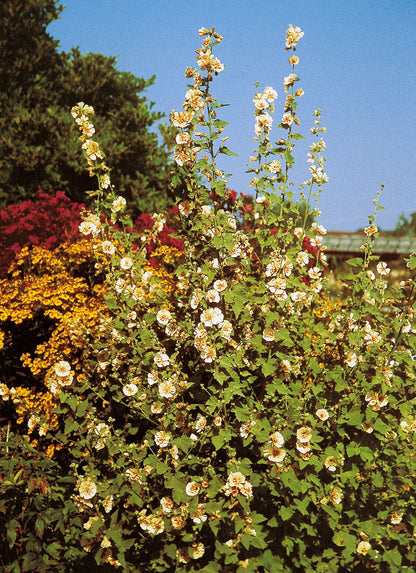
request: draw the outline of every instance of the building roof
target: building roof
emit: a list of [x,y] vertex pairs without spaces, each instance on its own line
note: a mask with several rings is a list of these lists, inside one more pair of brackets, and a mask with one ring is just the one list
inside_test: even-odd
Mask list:
[[[348,253],[353,254],[362,253],[361,245],[366,243],[367,237],[362,233],[347,233],[329,232],[322,238],[322,244],[327,247],[326,251],[329,253]],[[416,237],[400,237],[389,235],[380,235],[373,241],[373,252],[382,255],[408,255],[416,250]]]

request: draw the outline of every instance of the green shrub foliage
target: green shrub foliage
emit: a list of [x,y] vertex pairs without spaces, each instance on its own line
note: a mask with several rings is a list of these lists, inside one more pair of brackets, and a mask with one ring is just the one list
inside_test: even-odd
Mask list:
[[[77,141],[76,130],[68,113],[75,102],[83,99],[95,106],[100,131],[108,156],[108,165],[112,170],[113,180],[119,190],[129,200],[129,208],[137,212],[150,208],[164,208],[169,203],[168,156],[167,145],[159,145],[156,125],[163,115],[153,110],[153,104],[146,99],[143,92],[154,82],[154,77],[146,80],[116,69],[116,58],[90,53],[83,55],[75,48],[69,53],[60,52],[58,42],[47,33],[47,26],[59,17],[62,8],[56,0],[4,0],[0,6],[0,19],[2,23],[0,42],[0,204],[3,207],[27,198],[34,198],[39,188],[51,194],[57,190],[65,192],[75,201],[84,202],[92,185],[89,175],[82,166],[82,156]],[[169,130],[163,129],[168,137]]]
[[[250,162],[254,200],[238,198],[227,190],[226,176],[220,169],[220,154],[233,154],[226,146],[225,123],[220,118],[221,105],[211,93],[212,82],[224,67],[213,52],[222,37],[213,30],[201,29],[202,46],[197,52],[197,68],[186,68],[189,85],[182,111],[172,113],[171,122],[179,130],[175,152],[177,170],[172,182],[178,189],[177,229],[186,249],[169,269],[170,277],[148,264],[146,247],[163,230],[164,215],[155,212],[152,227],[136,236],[121,231],[132,223],[124,216],[125,202],[115,194],[91,128],[93,108],[80,102],[73,110],[90,170],[98,176],[97,214],[86,216],[79,229],[109,255],[99,270],[106,273],[108,290],[106,303],[113,316],[102,336],[90,345],[88,375],[70,373],[70,364],[57,364],[53,390],[58,393],[60,427],[48,436],[63,446],[53,459],[59,480],[49,482],[55,505],[63,508],[68,521],[64,529],[73,533],[64,560],[52,570],[78,570],[82,547],[88,560],[125,571],[283,572],[374,571],[414,570],[415,553],[415,374],[414,285],[408,281],[394,291],[386,285],[387,265],[372,255],[379,196],[363,237],[363,258],[350,260],[351,272],[343,278],[349,292],[343,301],[330,301],[326,295],[325,252],[321,245],[325,229],[319,224],[306,225],[307,217],[317,215],[313,197],[319,197],[326,180],[321,110],[314,112],[308,177],[296,198],[289,183],[299,122],[297,105],[304,92],[298,86],[296,47],[304,32],[290,25],[285,40],[292,72],[284,79],[282,112],[277,143],[270,138],[277,93],[270,86],[254,96],[256,149]],[[17,486],[27,493],[27,484],[15,485],[16,476],[3,483],[3,511],[8,517]],[[14,513],[3,542],[14,552],[17,526]],[[12,451],[4,435],[2,468],[11,467]],[[6,562],[6,571],[17,571],[21,556]],[[99,220],[103,211],[118,225],[107,226]],[[53,545],[62,548],[63,538],[58,533]],[[413,270],[416,258],[412,254],[406,263]],[[45,548],[45,571],[48,567],[49,546]],[[24,451],[13,450],[14,459]]]

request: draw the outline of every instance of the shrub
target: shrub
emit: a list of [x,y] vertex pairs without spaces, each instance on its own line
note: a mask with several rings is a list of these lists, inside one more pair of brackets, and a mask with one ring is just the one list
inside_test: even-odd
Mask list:
[[11,268],[10,277],[0,280],[0,324],[2,335],[2,372],[11,392],[3,385],[3,398],[8,398],[15,407],[14,422],[26,428],[22,433],[31,437],[31,446],[38,446],[51,457],[57,447],[61,449],[61,444],[54,444],[44,436],[58,426],[58,418],[54,411],[59,400],[53,388],[56,365],[70,360],[76,373],[85,369],[82,354],[87,342],[87,333],[97,339],[105,321],[106,311],[103,301],[103,284],[91,284],[90,279],[94,274],[95,257],[89,241],[84,240],[62,245],[50,251],[41,247],[23,248]]
[[64,242],[73,240],[80,236],[78,229],[81,219],[81,212],[85,205],[71,202],[60,190],[53,196],[39,190],[37,198],[33,200],[29,199],[10,206],[0,211],[0,277],[5,277],[10,265],[23,246],[37,245],[51,250]]
[[[331,303],[325,295],[325,252],[320,246],[325,229],[317,223],[307,226],[307,218],[317,213],[310,203],[327,181],[320,109],[315,112],[310,149],[310,174],[297,199],[291,190],[290,177],[299,122],[297,104],[304,91],[296,88],[297,44],[304,32],[291,25],[285,39],[292,71],[284,80],[285,100],[278,142],[270,142],[276,91],[268,86],[254,97],[256,149],[251,162],[253,201],[230,196],[224,175],[217,164],[220,154],[232,155],[222,134],[226,124],[217,115],[221,107],[211,93],[211,82],[224,67],[212,51],[223,38],[213,30],[200,29],[203,45],[196,53],[199,70],[187,68],[190,84],[182,112],[172,112],[171,123],[180,130],[174,155],[178,168],[172,182],[178,190],[177,228],[186,250],[174,253],[169,281],[149,264],[148,251],[164,228],[165,216],[152,214],[153,226],[136,235],[122,230],[133,225],[122,213],[126,203],[114,193],[105,165],[95,159],[100,146],[90,135],[92,108],[81,103],[73,109],[90,170],[97,175],[96,212],[85,217],[79,229],[94,245],[101,236],[105,240],[99,248],[110,256],[97,262],[106,277],[106,303],[112,322],[100,340],[90,339],[86,368],[76,373],[73,363],[57,364],[58,427],[50,432],[59,443],[68,444],[72,462],[65,465],[68,487],[63,505],[77,536],[80,520],[85,531],[66,555],[67,570],[75,570],[80,546],[99,564],[131,571],[277,572],[390,570],[414,567],[416,518],[412,485],[416,469],[414,447],[416,424],[414,378],[415,332],[413,327],[415,295],[412,281],[402,284],[400,289],[387,289],[388,266],[371,255],[379,197],[363,238],[363,258],[350,260],[351,272],[344,278],[350,293],[342,304]],[[114,223],[108,227],[99,215],[104,211]],[[415,255],[407,260],[410,270],[416,267]]]

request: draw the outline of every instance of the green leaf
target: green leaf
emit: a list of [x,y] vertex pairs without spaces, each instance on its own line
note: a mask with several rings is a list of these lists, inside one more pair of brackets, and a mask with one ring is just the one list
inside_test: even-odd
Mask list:
[[361,425],[363,422],[364,418],[364,414],[359,410],[354,410],[348,413],[347,421],[348,425],[349,425],[357,427],[361,427]]
[[292,165],[295,161],[294,157],[293,156],[290,152],[288,148],[287,148],[284,153],[284,157],[288,165]]
[[416,268],[416,256],[412,255],[409,259],[408,263],[407,263],[409,268],[412,270],[415,270]]
[[43,519],[39,516],[36,518],[35,525],[35,530],[38,537],[42,538],[43,536],[45,525],[45,523]]
[[382,421],[380,417],[377,417],[373,425],[375,431],[376,431],[385,436],[388,426]]
[[12,548],[13,547],[17,537],[17,530],[20,526],[20,524],[14,519],[12,519],[6,526],[7,528],[6,537],[10,548]]
[[63,548],[62,547],[59,543],[56,542],[52,542],[54,543],[49,544],[46,548],[47,553],[52,557],[56,559],[60,557],[61,552]]
[[279,514],[284,521],[286,521],[290,519],[294,513],[294,508],[292,507],[282,505],[279,509]]
[[64,433],[67,435],[69,435],[73,432],[78,430],[79,426],[78,422],[76,420],[69,418],[65,421]]
[[185,490],[186,484],[184,480],[180,479],[175,476],[171,476],[169,479],[165,480],[165,486],[172,490],[172,499],[178,504],[189,502],[190,498],[187,495]]
[[212,436],[212,442],[217,451],[220,449],[229,442],[231,435],[231,431],[227,430],[220,429],[218,435],[216,435]]
[[87,411],[90,406],[89,401],[86,399],[80,401],[77,407],[77,416],[83,418],[85,415]]
[[352,266],[362,266],[363,262],[363,259],[359,257],[355,258],[349,259],[345,262],[349,265]]
[[238,157],[238,154],[237,154],[233,152],[225,146],[220,146],[218,152],[224,154],[228,156],[234,156]]
[[242,533],[244,534],[241,534],[241,542],[243,546],[246,550],[248,550],[252,544],[252,536],[246,533]]
[[294,345],[293,338],[293,333],[291,333],[288,329],[284,328],[279,328],[281,329],[278,329],[275,336],[276,340],[276,341],[280,342],[286,346],[290,348]]

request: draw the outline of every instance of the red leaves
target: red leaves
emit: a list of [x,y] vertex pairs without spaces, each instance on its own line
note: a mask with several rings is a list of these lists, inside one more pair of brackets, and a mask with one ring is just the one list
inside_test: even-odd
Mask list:
[[0,277],[5,275],[16,254],[25,246],[36,245],[51,249],[66,241],[72,240],[79,236],[78,228],[81,218],[81,210],[86,207],[81,204],[75,203],[66,197],[63,192],[59,191],[53,196],[39,190],[37,199],[26,200],[18,204],[11,205],[0,211]]

